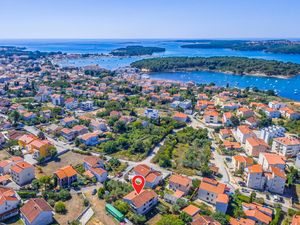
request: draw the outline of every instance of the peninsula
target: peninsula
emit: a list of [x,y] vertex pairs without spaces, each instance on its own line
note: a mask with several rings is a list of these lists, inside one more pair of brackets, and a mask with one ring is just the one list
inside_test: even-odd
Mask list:
[[300,65],[293,63],[288,63],[271,60],[257,59],[242,57],[211,57],[207,58],[203,57],[167,57],[165,58],[157,58],[145,59],[137,61],[132,63],[131,66],[151,72],[158,72],[181,71],[205,71],[220,72],[231,73],[239,75],[253,75],[268,76],[285,77],[294,76],[300,73]]
[[[198,41],[194,40],[189,43],[181,46],[183,48],[208,49],[209,48],[226,48],[234,50],[245,51],[263,51],[272,53],[293,54],[300,54],[300,41],[280,40],[261,40],[257,41],[251,40],[252,41],[238,40],[200,40]],[[185,42],[187,41],[182,41]]]

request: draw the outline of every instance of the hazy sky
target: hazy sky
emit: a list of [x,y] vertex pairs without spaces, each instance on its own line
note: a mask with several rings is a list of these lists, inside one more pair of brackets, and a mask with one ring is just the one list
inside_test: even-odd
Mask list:
[[27,38],[247,38],[251,37],[264,38],[300,38],[300,0],[0,0],[0,39],[14,38],[18,39]]

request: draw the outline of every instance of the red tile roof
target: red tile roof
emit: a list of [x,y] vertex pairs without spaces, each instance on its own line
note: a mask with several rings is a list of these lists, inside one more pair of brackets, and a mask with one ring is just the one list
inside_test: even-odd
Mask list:
[[48,211],[52,211],[52,209],[49,205],[44,199],[40,198],[34,198],[32,199],[31,199],[22,206],[20,210],[24,217],[31,223],[43,212]]

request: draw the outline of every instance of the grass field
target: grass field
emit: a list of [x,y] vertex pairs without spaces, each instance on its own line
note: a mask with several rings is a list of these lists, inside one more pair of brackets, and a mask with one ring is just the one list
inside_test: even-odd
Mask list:
[[36,176],[39,177],[46,175],[53,175],[54,172],[60,168],[68,165],[72,165],[75,166],[75,165],[83,163],[83,159],[86,157],[82,155],[70,151],[60,156],[56,159],[45,164],[40,166],[39,169],[36,170]]
[[65,202],[67,211],[67,213],[62,215],[57,213],[56,213],[54,217],[60,225],[67,225],[69,220],[70,222],[74,220],[82,213],[85,208],[84,203],[83,205],[84,201],[82,194],[72,194],[72,198],[69,200]]
[[6,150],[0,150],[0,161],[8,159],[10,156],[7,152]]

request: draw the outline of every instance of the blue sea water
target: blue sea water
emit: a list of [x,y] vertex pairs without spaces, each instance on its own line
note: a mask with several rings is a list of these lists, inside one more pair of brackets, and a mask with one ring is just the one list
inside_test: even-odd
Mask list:
[[[203,57],[220,56],[235,56],[257,58],[287,62],[300,63],[300,55],[276,54],[259,51],[236,51],[228,49],[189,49],[180,47],[183,43],[172,40],[0,40],[0,45],[9,45],[25,47],[29,50],[35,50],[51,52],[52,51],[59,51],[69,53],[108,53],[114,49],[131,45],[155,46],[167,48],[165,52],[153,55],[152,57],[187,56],[199,56]],[[229,85],[243,88],[248,87],[257,87],[263,90],[276,90],[280,96],[295,100],[300,101],[300,76],[296,76],[292,78],[286,79],[246,76],[240,76],[221,73],[199,72],[182,72],[178,73],[161,73],[149,74],[155,79],[165,79],[183,81],[194,81],[200,83],[208,83],[213,82],[221,86],[225,86],[228,82]],[[135,61],[146,57],[101,57],[97,58],[93,58],[69,60],[59,62],[60,65],[65,66],[69,65],[78,66],[83,66],[93,64],[97,64],[102,67],[109,69],[115,69],[119,67],[126,66]]]

